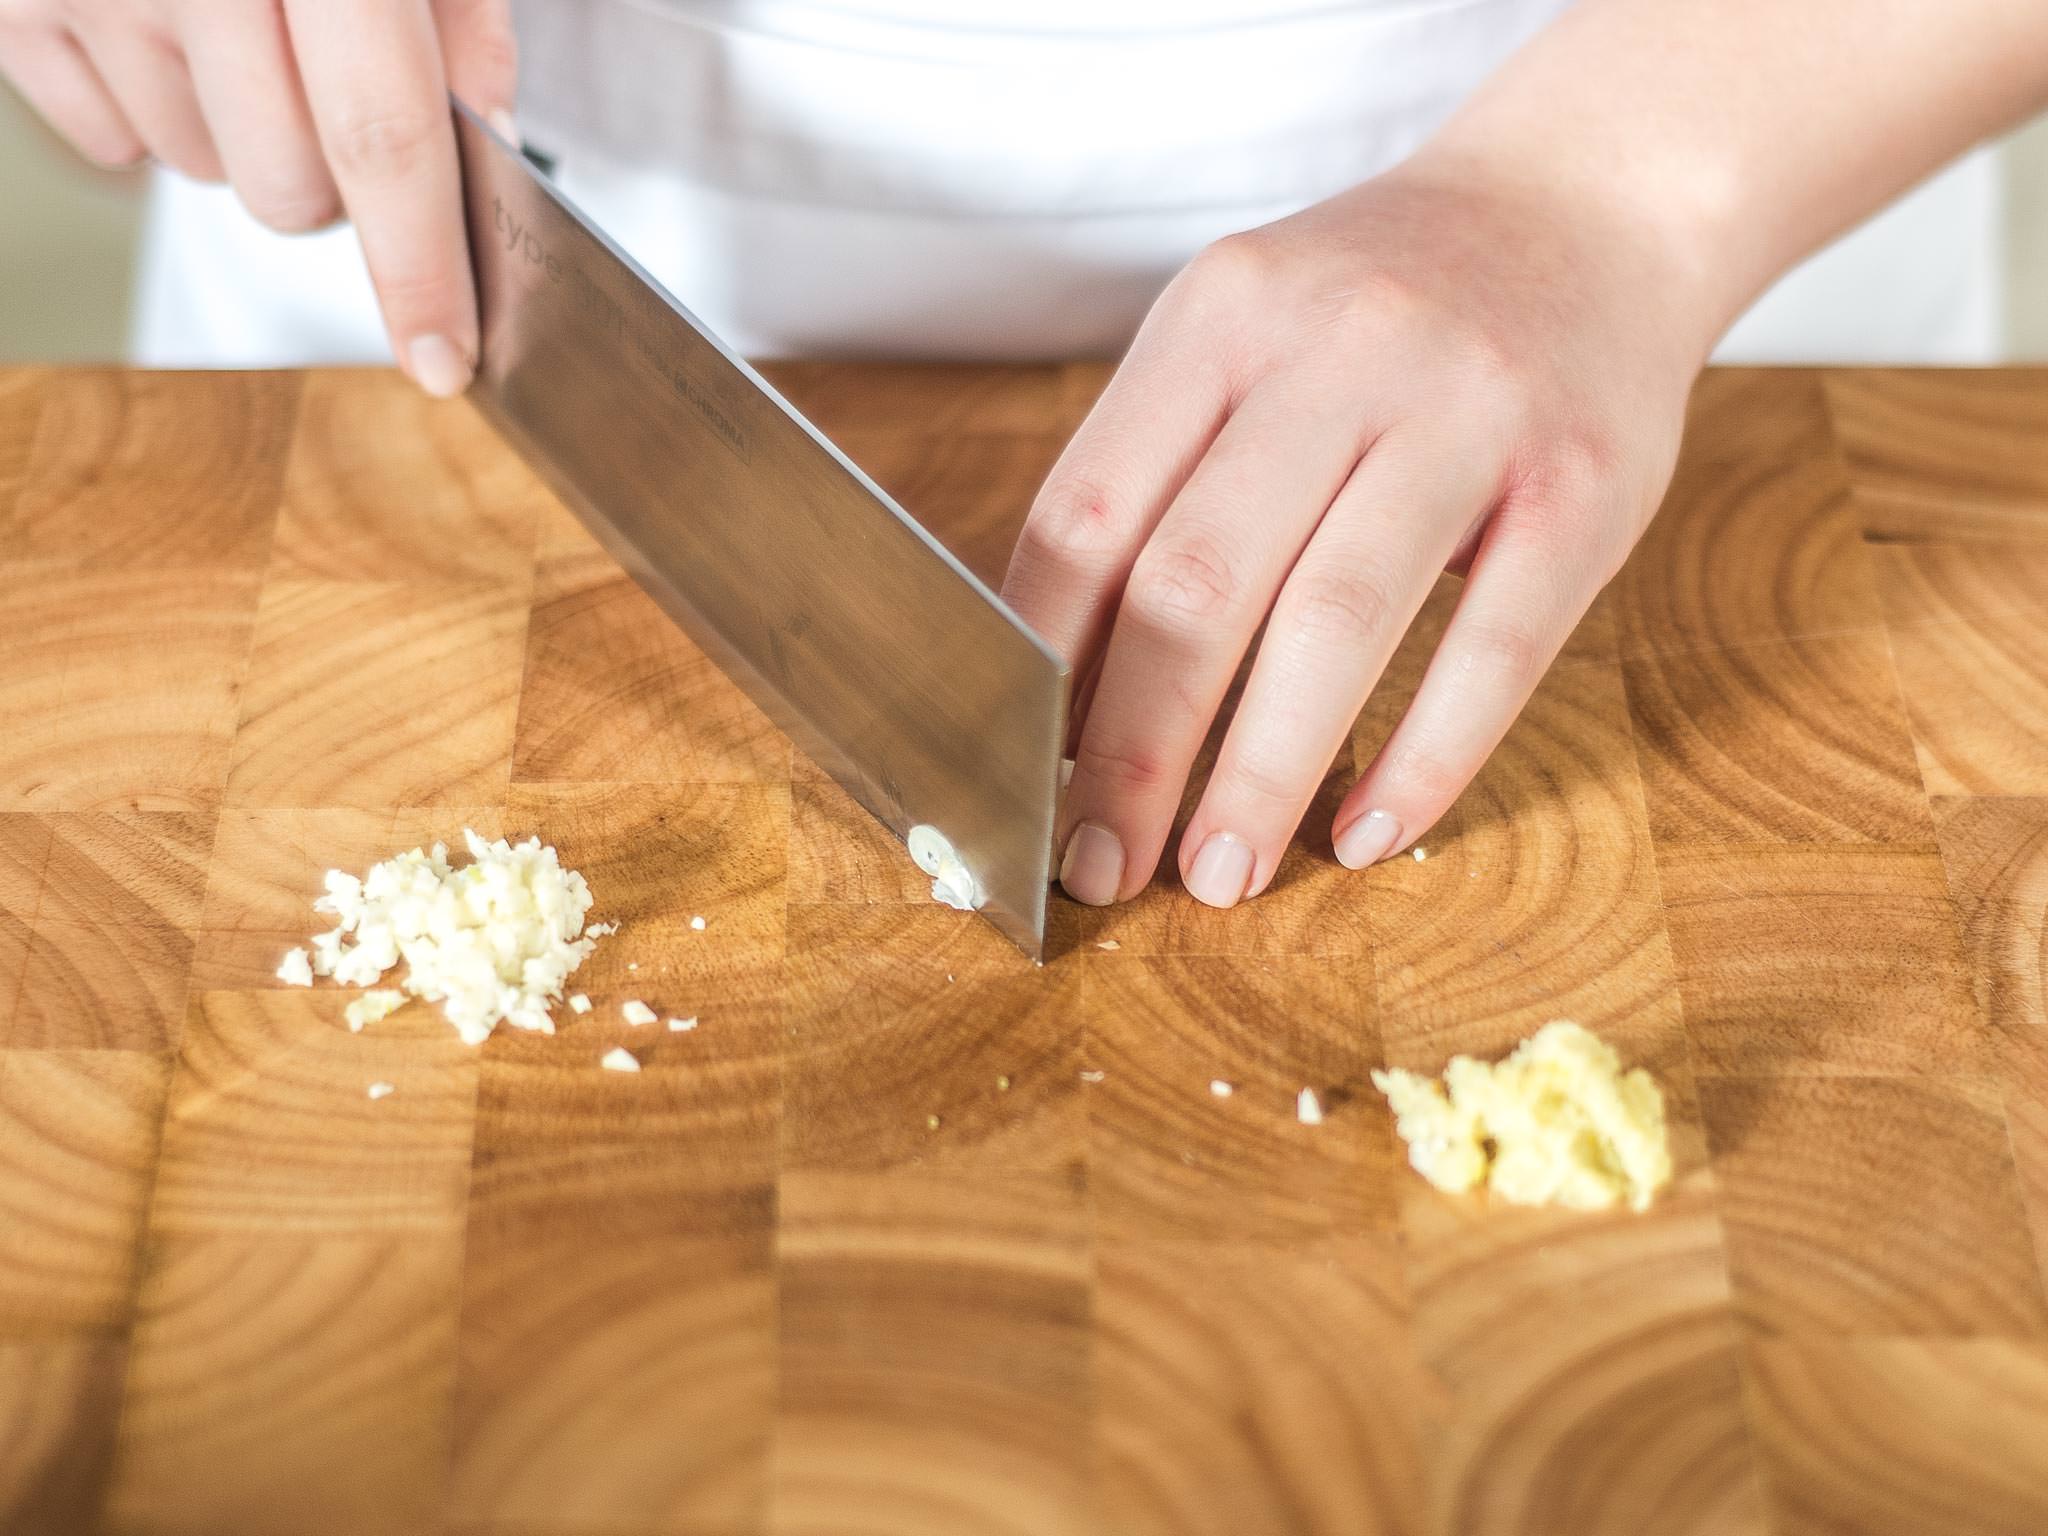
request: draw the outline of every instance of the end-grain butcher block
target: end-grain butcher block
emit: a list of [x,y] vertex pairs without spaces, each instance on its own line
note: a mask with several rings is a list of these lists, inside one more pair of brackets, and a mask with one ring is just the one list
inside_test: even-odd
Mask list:
[[[167,375],[37,369],[0,374],[0,1531],[148,1536],[1750,1536],[2022,1536],[2048,1520],[2048,375],[1719,371],[1703,378],[1668,505],[1421,857],[1350,873],[1327,852],[1327,814],[1402,711],[1457,596],[1447,577],[1389,670],[1270,893],[1230,913],[1196,905],[1167,873],[1121,908],[1053,907],[1051,958],[1037,969],[980,917],[933,901],[933,876],[789,745],[674,629],[463,402],[432,404],[380,372]],[[277,973],[332,917],[311,910],[326,875],[465,839],[553,847],[606,931],[562,982],[551,1030],[499,1027],[473,1046],[395,968],[349,986]],[[1413,1171],[1373,1074],[1497,1060],[1556,1019],[1576,1020],[1662,1093],[1672,1169],[1645,1209],[1570,1210],[1435,1189]],[[997,578],[1035,486],[1107,375],[1101,366],[1007,370],[837,365],[774,368],[774,382],[984,577]]]

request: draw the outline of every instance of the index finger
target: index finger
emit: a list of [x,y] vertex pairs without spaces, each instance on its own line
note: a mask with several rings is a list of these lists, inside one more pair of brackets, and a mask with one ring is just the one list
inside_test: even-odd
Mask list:
[[453,124],[439,42],[427,0],[286,0],[287,24],[322,148],[346,210],[355,225],[397,359],[422,388],[439,397],[459,393],[470,381],[477,350],[477,324]]
[[1079,688],[1106,639],[1115,604],[1139,550],[1220,430],[1229,410],[1230,380],[1209,354],[1214,345],[1163,295],[1146,317],[1122,361],[1042,484],[1020,534],[1002,584],[1002,597],[1033,630],[1068,661]]

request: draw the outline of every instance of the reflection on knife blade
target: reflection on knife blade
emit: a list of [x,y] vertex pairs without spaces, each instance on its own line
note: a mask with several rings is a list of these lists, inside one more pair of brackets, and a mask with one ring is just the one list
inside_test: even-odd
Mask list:
[[1033,957],[1041,955],[1068,684],[1065,664],[983,585],[728,348],[640,270],[466,107],[455,108],[482,328],[481,362],[472,396],[636,580],[827,771],[900,837],[918,823],[941,828],[988,899],[981,910]]

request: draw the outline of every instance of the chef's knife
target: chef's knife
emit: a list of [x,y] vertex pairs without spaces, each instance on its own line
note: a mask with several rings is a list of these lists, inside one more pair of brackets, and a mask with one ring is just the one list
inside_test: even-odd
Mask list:
[[898,836],[929,823],[951,842],[987,896],[983,912],[1034,959],[1041,956],[1069,677],[1062,661],[985,586],[685,307],[660,287],[505,141],[458,101],[455,116],[481,324],[480,362],[471,397],[637,581],[805,751]]

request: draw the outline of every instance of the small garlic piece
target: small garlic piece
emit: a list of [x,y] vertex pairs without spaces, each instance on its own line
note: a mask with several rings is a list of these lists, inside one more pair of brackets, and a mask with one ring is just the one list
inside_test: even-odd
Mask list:
[[314,976],[308,951],[300,946],[287,951],[275,974],[277,978],[289,985],[307,987],[313,986]]
[[1316,1126],[1322,1124],[1324,1117],[1321,1102],[1312,1088],[1304,1087],[1300,1090],[1297,1100],[1297,1119],[1303,1125]]
[[642,1026],[654,1023],[657,1019],[656,1013],[642,1001],[636,999],[627,1001],[622,1008],[622,1014],[627,1023],[634,1026]]
[[975,911],[985,905],[988,896],[948,838],[931,824],[918,824],[909,830],[906,839],[913,860],[923,872],[933,877],[932,898],[956,910]]
[[600,1064],[603,1069],[617,1072],[636,1073],[642,1069],[638,1059],[622,1047],[614,1047],[600,1058]]
[[572,1011],[580,1015],[587,1014],[592,1011],[592,1003],[586,994],[578,993],[570,996],[567,1000]]
[[394,1085],[388,1082],[380,1081],[368,1084],[367,1097],[373,1101],[378,1100],[389,1095],[395,1091]]
[[407,1000],[406,993],[393,989],[382,989],[367,992],[347,1005],[344,1011],[345,1021],[352,1032],[359,1032],[368,1024],[377,1022],[404,1006]]

